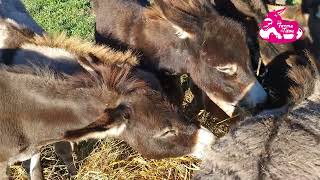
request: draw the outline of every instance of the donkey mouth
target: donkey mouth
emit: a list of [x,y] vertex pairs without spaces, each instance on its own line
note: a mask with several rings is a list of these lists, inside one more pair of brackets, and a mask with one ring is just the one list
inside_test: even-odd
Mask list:
[[261,111],[263,108],[268,98],[268,96],[266,92],[259,82],[255,80],[246,87],[243,93],[239,95],[239,96],[235,102],[228,102],[224,100],[218,98],[212,93],[207,93],[208,97],[218,106],[230,117],[232,117],[237,116],[243,112],[247,112],[249,114],[253,115]]
[[237,104],[238,107],[243,110],[253,115],[258,113],[259,112],[263,109],[265,104],[268,99],[268,95],[264,89],[258,81],[256,80],[247,87],[243,97],[241,99]]

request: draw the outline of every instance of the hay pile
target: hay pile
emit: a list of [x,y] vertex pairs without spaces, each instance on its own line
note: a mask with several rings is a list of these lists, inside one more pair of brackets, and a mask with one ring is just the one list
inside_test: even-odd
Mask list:
[[75,179],[190,179],[193,171],[199,169],[196,165],[198,161],[189,157],[185,157],[161,160],[147,160],[142,157],[137,153],[132,150],[132,149],[122,142],[116,141],[110,141],[106,140],[99,142],[94,150],[83,162]]
[[[152,179],[181,179],[186,180],[191,179],[193,172],[199,170],[198,161],[190,157],[184,157],[159,160],[149,160],[145,159],[139,154],[134,151],[124,143],[116,140],[107,139],[105,140],[96,142],[94,149],[89,155],[80,161],[76,161],[76,165],[79,169],[77,175],[73,177],[69,177],[67,173],[66,166],[58,159],[53,150],[53,146],[49,146],[43,149],[42,154],[42,163],[45,179],[88,179],[139,179],[143,179],[147,180]],[[19,165],[11,166],[11,175],[13,179],[20,180],[27,179],[27,172]]]

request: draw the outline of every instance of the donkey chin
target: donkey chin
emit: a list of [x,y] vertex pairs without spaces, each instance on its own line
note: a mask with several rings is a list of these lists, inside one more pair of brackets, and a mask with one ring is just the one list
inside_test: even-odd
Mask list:
[[263,108],[267,102],[268,98],[268,96],[266,92],[259,82],[256,79],[256,81],[248,86],[248,90],[244,91],[246,92],[241,100],[237,102],[234,113],[238,111],[240,113],[242,113],[244,111],[254,115],[258,113],[263,110]]
[[198,131],[197,138],[196,142],[193,148],[193,150],[190,155],[191,156],[195,157],[199,159],[204,159],[208,153],[211,149],[211,147],[214,143],[216,138],[215,137],[212,132],[211,132],[207,129],[201,126],[201,127]]

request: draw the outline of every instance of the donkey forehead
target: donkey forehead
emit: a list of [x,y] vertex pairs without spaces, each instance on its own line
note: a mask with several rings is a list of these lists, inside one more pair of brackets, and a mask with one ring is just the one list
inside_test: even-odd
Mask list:
[[149,126],[163,128],[169,126],[171,126],[180,122],[182,118],[179,115],[175,108],[165,100],[162,100],[157,98],[153,99],[152,98],[150,99],[142,99],[142,101],[138,102],[134,108],[135,116],[138,118],[136,119],[145,126]]
[[240,42],[236,42],[235,41],[233,45],[223,43],[221,44],[218,43],[214,40],[210,40],[209,38],[204,44],[201,53],[203,59],[210,64],[214,66],[218,66],[230,64],[234,64],[241,67],[242,66],[247,66],[247,64],[250,64],[250,58],[248,50],[245,43]]
[[246,64],[250,60],[249,51],[246,42],[246,35],[242,26],[230,20],[224,20],[215,21],[217,24],[211,22],[204,25],[202,40],[200,40],[201,52],[205,54],[202,55],[203,58],[207,58],[208,61],[214,65],[220,64],[231,63],[242,64],[242,63]]

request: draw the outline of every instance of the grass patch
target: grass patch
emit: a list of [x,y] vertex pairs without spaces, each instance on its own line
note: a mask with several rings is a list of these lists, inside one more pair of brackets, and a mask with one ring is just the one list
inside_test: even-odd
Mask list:
[[23,0],[26,7],[30,13],[40,26],[41,26],[49,33],[53,33],[66,32],[70,36],[76,36],[84,38],[90,40],[94,40],[94,18],[90,12],[90,4],[88,0]]

